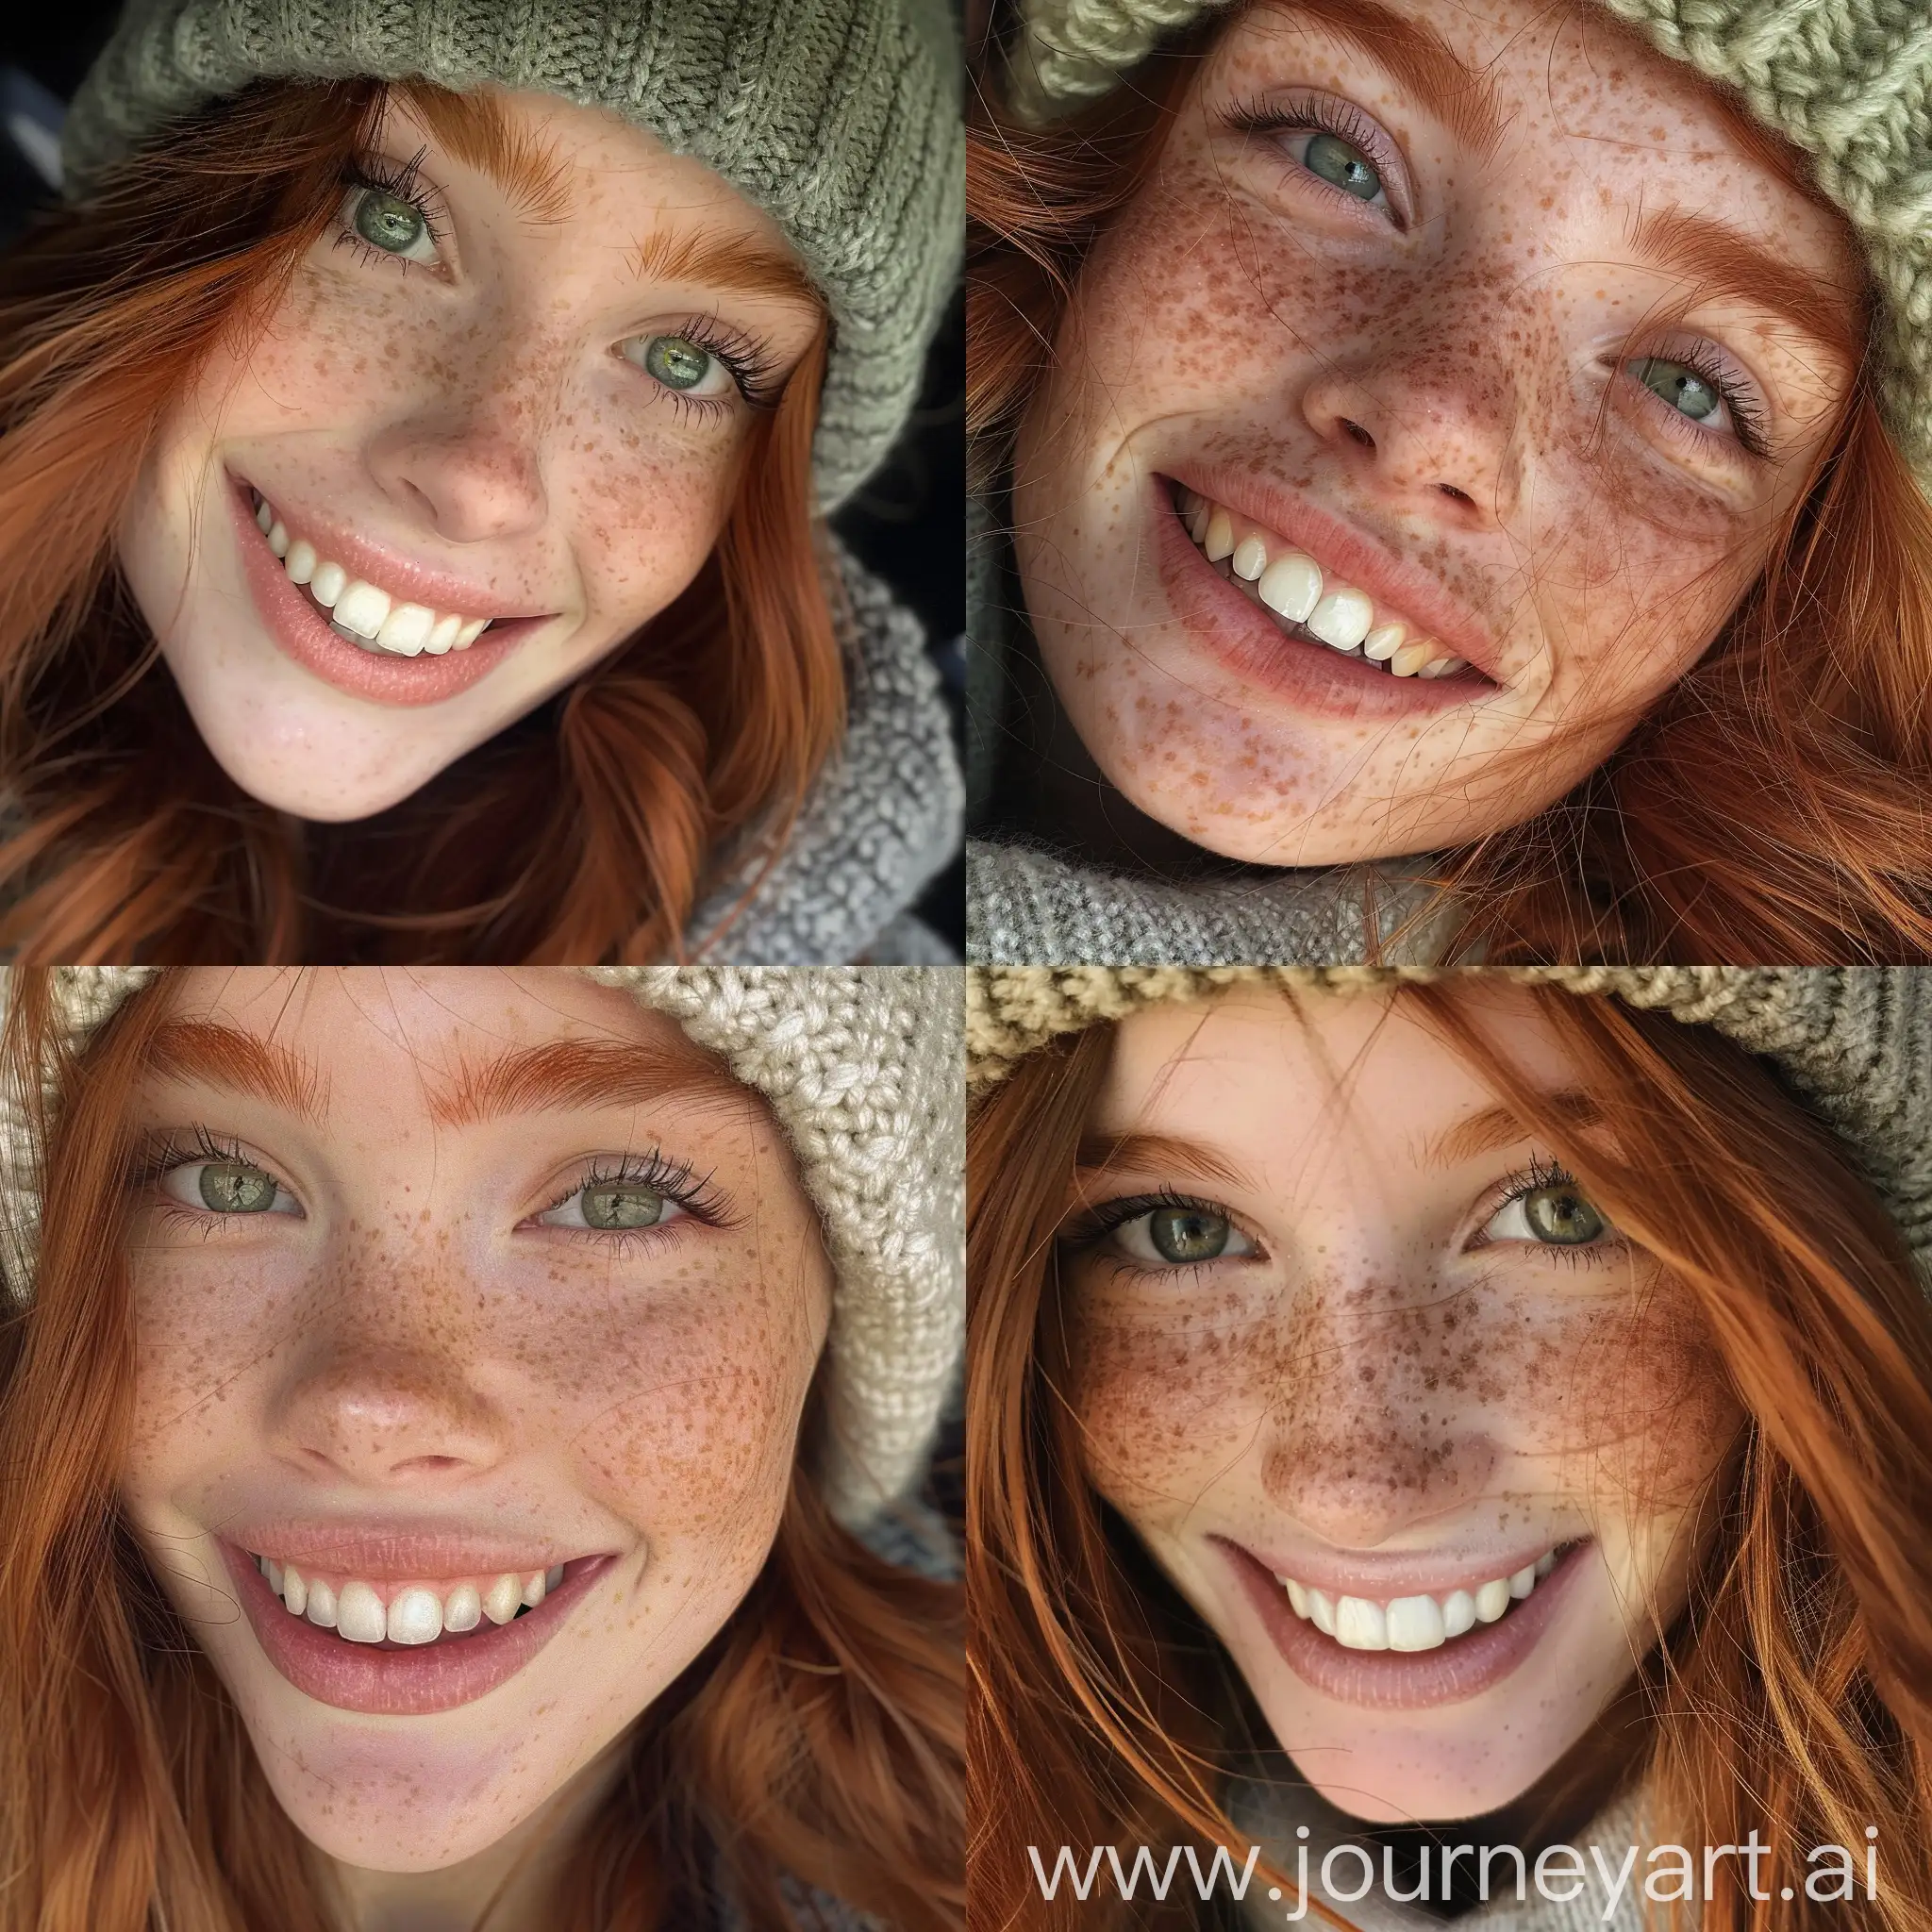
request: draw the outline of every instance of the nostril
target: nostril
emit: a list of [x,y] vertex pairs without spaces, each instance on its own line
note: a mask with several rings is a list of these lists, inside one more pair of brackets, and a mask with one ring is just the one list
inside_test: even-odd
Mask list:
[[1343,418],[1341,422],[1341,426],[1350,438],[1362,447],[1373,450],[1375,446],[1374,438],[1366,428],[1352,420]]
[[1444,495],[1460,504],[1474,507],[1474,499],[1465,491],[1456,486],[1441,483],[1438,487]]

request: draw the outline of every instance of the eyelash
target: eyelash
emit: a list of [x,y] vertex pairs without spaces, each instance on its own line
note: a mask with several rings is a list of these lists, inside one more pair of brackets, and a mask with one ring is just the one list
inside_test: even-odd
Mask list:
[[[1058,1240],[1063,1253],[1091,1254],[1114,1231],[1145,1215],[1164,1209],[1206,1213],[1226,1220],[1231,1228],[1239,1224],[1221,1204],[1165,1189],[1153,1192],[1106,1202],[1083,1211],[1063,1227]],[[1254,1257],[1217,1257],[1208,1262],[1178,1263],[1156,1269],[1118,1254],[1105,1258],[1116,1273],[1139,1276],[1157,1275],[1163,1279],[1196,1275],[1226,1260],[1249,1260]]]
[[[417,212],[433,245],[441,249],[447,231],[447,208],[439,190],[422,184],[421,168],[428,151],[425,146],[407,164],[398,164],[383,155],[370,154],[356,156],[344,166],[339,178],[342,191],[354,189],[389,195],[408,205]],[[396,265],[403,270],[423,266],[375,247],[347,225],[339,224],[336,246],[349,244],[364,260]]]
[[[1245,135],[1270,135],[1288,131],[1326,133],[1361,152],[1382,177],[1386,192],[1394,166],[1384,135],[1354,104],[1315,96],[1295,105],[1269,105],[1257,99],[1233,103],[1225,112],[1224,125]],[[1340,196],[1343,192],[1299,162],[1292,164],[1315,185]],[[1391,200],[1390,216],[1403,225]]]
[[[1692,371],[1719,394],[1732,414],[1734,440],[1749,453],[1761,458],[1770,456],[1768,423],[1757,399],[1746,392],[1707,344],[1697,343],[1687,349],[1659,349],[1622,358],[1619,365],[1633,382],[1644,387],[1628,364],[1648,360],[1675,362]],[[1722,441],[1725,440],[1720,432],[1708,430],[1657,398],[1653,400],[1691,432]]]
[[[641,1186],[672,1201],[692,1218],[711,1227],[729,1227],[735,1224],[728,1204],[707,1176],[653,1150],[644,1156],[626,1156],[610,1168],[598,1162],[538,1211],[551,1212],[588,1188],[617,1183]],[[153,1187],[173,1169],[200,1162],[235,1162],[272,1175],[278,1187],[287,1187],[275,1172],[243,1151],[237,1142],[218,1137],[198,1124],[186,1138],[171,1133],[150,1136],[137,1152],[128,1171],[129,1188]],[[553,1232],[623,1248],[635,1241],[660,1234],[660,1228],[650,1227],[624,1230],[553,1228]],[[163,1195],[158,1205],[163,1213],[194,1225],[252,1217],[225,1215],[212,1209],[196,1210]]]
[[[616,1183],[641,1186],[672,1201],[692,1218],[709,1226],[728,1228],[736,1224],[726,1201],[713,1187],[709,1175],[698,1176],[689,1165],[669,1159],[655,1148],[643,1156],[625,1156],[611,1168],[596,1165],[577,1178],[539,1212],[549,1213],[590,1188]],[[620,1252],[637,1242],[662,1238],[666,1230],[660,1225],[630,1229],[549,1228],[547,1232],[563,1234],[575,1241],[590,1241]]]
[[[1542,1189],[1567,1186],[1581,1190],[1581,1183],[1560,1161],[1533,1156],[1527,1168],[1504,1181],[1501,1191],[1480,1211],[1480,1225],[1484,1226],[1506,1208]],[[1604,1265],[1625,1251],[1625,1243],[1619,1238],[1578,1246],[1551,1243],[1531,1243],[1542,1253],[1571,1267]],[[1475,1245],[1475,1252],[1499,1243],[1481,1241]]]
[[[713,315],[690,317],[676,327],[659,332],[688,341],[716,358],[730,373],[745,404],[756,410],[775,408],[785,385],[778,378],[777,359],[764,343]],[[658,384],[664,395],[687,409],[707,414],[730,408],[724,398],[701,398]]]

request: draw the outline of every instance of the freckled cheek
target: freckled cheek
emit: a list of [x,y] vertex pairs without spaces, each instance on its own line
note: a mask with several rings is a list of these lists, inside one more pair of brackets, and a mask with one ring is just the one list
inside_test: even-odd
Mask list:
[[1235,1296],[1187,1313],[1082,1312],[1074,1324],[1069,1389],[1090,1481],[1127,1513],[1158,1512],[1164,1505],[1196,1499],[1239,1462],[1264,1424],[1276,1369],[1267,1328],[1244,1311]]

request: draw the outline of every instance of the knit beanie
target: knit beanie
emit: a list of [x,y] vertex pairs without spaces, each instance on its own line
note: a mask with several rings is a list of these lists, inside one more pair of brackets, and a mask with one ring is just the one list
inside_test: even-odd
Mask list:
[[[1932,20],[1924,0],[1601,0],[1663,53],[1736,92],[1758,119],[1811,158],[1816,185],[1849,220],[1865,249],[1881,307],[1874,338],[1879,400],[1889,428],[1928,494],[1932,496]],[[1020,23],[1007,70],[1008,104],[1021,120],[1041,125],[1107,93],[1167,35],[1187,27],[1227,0],[1020,0]]]
[[966,1032],[969,1091],[982,1092],[1005,1078],[1016,1062],[1049,1041],[1162,1002],[1208,1000],[1241,983],[1334,991],[1387,988],[1405,980],[1441,983],[1488,979],[1556,986],[1575,994],[1613,995],[1635,1008],[1663,1011],[1683,1024],[1706,1024],[1772,1064],[1781,1082],[1838,1135],[1894,1220],[1932,1292],[1932,970],[1890,967],[1796,968],[1557,966],[1518,968],[1222,967],[969,967]]
[[547,92],[618,114],[713,170],[777,223],[825,299],[834,325],[813,455],[821,507],[829,512],[877,465],[902,426],[918,391],[924,352],[958,273],[963,242],[964,165],[958,32],[944,0],[128,0],[112,38],[78,90],[62,132],[63,182],[70,198],[85,194],[102,172],[168,123],[262,77],[425,79],[459,92],[486,86]]
[[[963,1104],[959,970],[947,968],[840,967],[799,969],[667,966],[575,969],[664,1013],[763,1098],[790,1143],[805,1191],[817,1210],[836,1278],[829,1338],[827,1501],[840,1522],[859,1529],[923,1478],[941,1416],[958,1376],[964,1336]],[[0,1133],[8,1167],[6,1276],[15,1294],[32,1290],[41,1150],[28,1144],[18,1094],[0,1096]],[[53,968],[55,996],[67,1047],[75,1052],[158,968]]]

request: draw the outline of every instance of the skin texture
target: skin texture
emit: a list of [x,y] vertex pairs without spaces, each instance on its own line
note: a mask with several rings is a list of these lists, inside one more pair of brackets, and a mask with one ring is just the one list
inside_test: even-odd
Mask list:
[[[1511,1181],[1553,1151],[1519,1139],[1433,1165],[1430,1143],[1496,1100],[1463,1063],[1387,994],[1313,995],[1298,1009],[1274,992],[1242,988],[1210,1007],[1155,1007],[1123,1022],[1093,1134],[1163,1136],[1212,1152],[1220,1179],[1168,1149],[1137,1151],[1083,1178],[1082,1208],[1169,1191],[1225,1213],[1237,1234],[1223,1258],[1189,1269],[1164,1264],[1132,1225],[1074,1242],[1066,1264],[1074,1296],[1074,1405],[1086,1434],[1089,1475],[1226,1646],[1282,1747],[1324,1799],[1371,1822],[1474,1817],[1519,1798],[1582,1737],[1683,1603],[1701,1533],[1692,1513],[1701,1489],[1722,1471],[1742,1417],[1683,1291],[1613,1231],[1593,1249],[1556,1249],[1496,1219]],[[1275,1572],[1429,1557],[1477,1580],[1498,1574],[1496,1554],[1589,1539],[1540,1640],[1510,1674],[1473,1697],[1421,1709],[1370,1708],[1322,1693],[1288,1665],[1216,1538],[1273,1556]],[[1500,988],[1471,996],[1483,1024],[1539,1085],[1562,1090],[1571,1072],[1526,994]]]
[[[332,227],[308,256],[259,341],[228,342],[173,409],[123,517],[119,556],[132,590],[212,754],[242,788],[268,804],[313,821],[354,821],[392,805],[608,655],[686,588],[715,543],[732,502],[754,411],[721,364],[691,396],[680,395],[635,360],[654,337],[681,335],[712,319],[726,348],[753,345],[767,366],[754,386],[773,395],[810,344],[820,319],[811,301],[659,274],[684,242],[730,241],[789,255],[776,225],[710,171],[613,115],[538,93],[503,94],[513,134],[552,155],[566,192],[544,207],[454,158],[395,102],[377,150],[392,172],[427,147],[421,173],[441,239],[407,261]],[[458,574],[484,598],[469,614],[556,613],[481,680],[432,705],[391,706],[340,690],[284,654],[250,597],[227,495],[235,475],[260,490],[298,535],[307,508],[408,561]],[[348,192],[342,220],[353,224],[360,191]]]
[[[511,1050],[559,1040],[681,1045],[672,1021],[565,971],[208,971],[185,974],[174,1017],[215,1020],[287,1047],[312,1065],[324,1124],[207,1075],[146,1077],[139,1119],[196,1158],[199,1127],[273,1173],[301,1211],[220,1217],[173,1202],[161,1178],[138,1191],[127,1248],[141,1366],[125,1502],[157,1574],[234,1697],[276,1797],[344,1885],[355,1928],[469,1926],[505,1874],[526,1858],[502,1925],[541,1924],[541,1878],[564,1824],[596,1799],[628,1726],[725,1623],[766,1560],[791,1479],[799,1417],[829,1321],[830,1277],[819,1230],[780,1133],[757,1095],[728,1080],[606,1104],[508,1109],[464,1124],[438,1116],[457,1074]],[[471,1704],[429,1716],[358,1715],[309,1698],[275,1671],[237,1606],[209,1531],[283,1516],[346,1525],[544,1538],[617,1558],[524,1670]],[[654,1150],[708,1182],[732,1224],[676,1217],[626,1239],[537,1222],[598,1170]]]
[[[1384,858],[1456,845],[1521,822],[1576,785],[1706,649],[1761,567],[1838,422],[1854,369],[1849,357],[1766,305],[1676,266],[1638,234],[1640,221],[1674,214],[1724,220],[1854,317],[1863,269],[1847,229],[1779,171],[1695,73],[1655,53],[1594,7],[1543,8],[1528,0],[1388,0],[1399,23],[1430,25],[1475,81],[1449,97],[1398,75],[1315,9],[1262,3],[1239,12],[1197,66],[1158,166],[1087,260],[1016,447],[1014,523],[1025,602],[1054,689],[1104,775],[1138,808],[1217,855],[1284,866]],[[1490,647],[1489,675],[1407,684],[1403,709],[1373,716],[1354,698],[1313,706],[1241,674],[1190,633],[1188,616],[1225,596],[1195,551],[1180,591],[1157,568],[1171,498],[1160,479],[1208,470],[1312,508],[1458,605]],[[1381,202],[1357,199],[1303,165],[1318,128],[1245,132],[1227,118],[1245,104],[1349,117],[1385,179]],[[1769,454],[1748,451],[1729,416],[1697,425],[1630,373],[1637,359],[1708,356],[1762,415]],[[1369,675],[1285,636],[1279,648],[1318,659],[1318,677]],[[1472,100],[1487,101],[1495,129],[1468,127]]]

